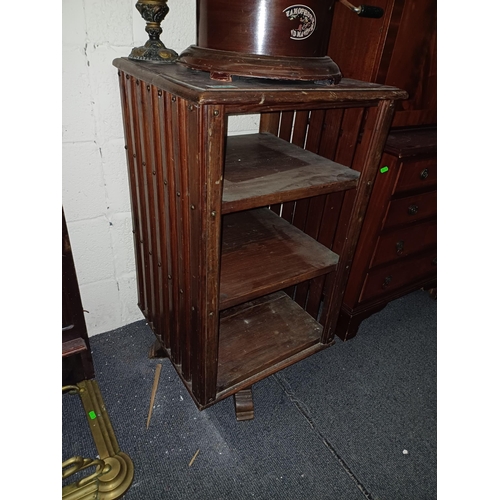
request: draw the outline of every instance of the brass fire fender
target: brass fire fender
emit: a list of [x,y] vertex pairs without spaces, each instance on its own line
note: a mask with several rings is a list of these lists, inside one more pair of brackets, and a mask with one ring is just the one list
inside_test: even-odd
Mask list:
[[62,388],[63,392],[68,391],[72,394],[79,394],[84,408],[93,439],[97,449],[99,458],[95,459],[77,457],[73,457],[62,463],[62,476],[64,480],[79,471],[95,466],[95,472],[77,481],[62,488],[62,500],[113,500],[122,497],[131,485],[134,474],[134,466],[129,456],[120,450],[96,379],[81,381],[75,385],[66,386]]

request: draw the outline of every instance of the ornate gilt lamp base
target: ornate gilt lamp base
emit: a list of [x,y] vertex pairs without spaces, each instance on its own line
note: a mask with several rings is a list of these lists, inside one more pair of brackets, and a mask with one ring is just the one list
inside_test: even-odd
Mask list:
[[173,63],[177,61],[178,55],[174,50],[166,48],[164,44],[160,41],[160,36],[163,30],[160,25],[168,12],[167,0],[138,0],[136,7],[142,17],[146,22],[146,27],[145,29],[149,36],[149,40],[143,46],[133,48],[128,58],[134,60],[167,63]]
[[152,62],[173,63],[177,61],[179,55],[174,50],[166,48],[161,41],[153,42],[149,41],[143,46],[134,48],[128,57],[129,59]]

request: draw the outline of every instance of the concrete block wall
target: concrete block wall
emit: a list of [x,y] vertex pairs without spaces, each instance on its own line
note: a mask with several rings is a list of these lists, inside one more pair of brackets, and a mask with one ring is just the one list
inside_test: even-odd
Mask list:
[[[62,74],[62,204],[65,212],[82,298],[89,335],[93,336],[142,319],[137,303],[135,263],[132,237],[129,192],[117,71],[112,62],[116,57],[127,57],[133,47],[143,45],[147,38],[145,23],[135,7],[136,0],[65,0],[62,4],[63,37]],[[170,11],[162,24],[163,33],[161,38],[165,45],[179,53],[196,41],[196,0],[168,0]],[[229,122],[229,134],[252,132],[258,130],[258,116],[232,117]]]

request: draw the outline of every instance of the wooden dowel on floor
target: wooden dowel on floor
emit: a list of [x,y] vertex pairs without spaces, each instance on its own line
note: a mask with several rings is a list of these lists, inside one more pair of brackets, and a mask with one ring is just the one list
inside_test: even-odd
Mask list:
[[198,455],[200,451],[200,449],[198,449],[192,458],[188,466],[191,467],[191,466],[195,460]]
[[154,402],[155,396],[157,391],[160,374],[162,366],[161,364],[157,364],[155,372],[154,380],[153,384],[151,397],[148,417],[147,420],[147,429],[149,428],[150,420],[151,419]]

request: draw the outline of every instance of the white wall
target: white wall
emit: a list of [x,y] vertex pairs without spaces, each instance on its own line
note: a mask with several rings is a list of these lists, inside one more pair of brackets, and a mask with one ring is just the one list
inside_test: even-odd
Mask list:
[[[65,212],[82,298],[89,335],[96,335],[142,319],[137,303],[135,266],[131,228],[131,215],[117,72],[112,62],[116,57],[127,57],[133,47],[143,45],[147,39],[145,23],[135,8],[136,0],[63,0],[62,5],[63,36],[62,77],[62,202]],[[179,53],[196,41],[196,0],[168,0],[170,11],[162,23],[163,33],[161,38],[165,45]],[[257,130],[257,116],[229,120],[230,134]]]

